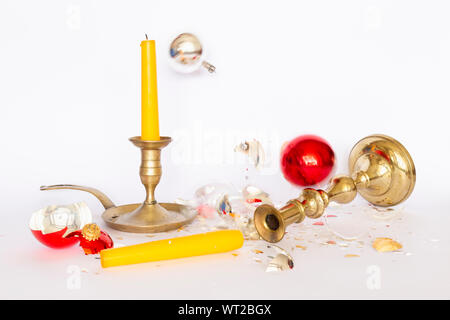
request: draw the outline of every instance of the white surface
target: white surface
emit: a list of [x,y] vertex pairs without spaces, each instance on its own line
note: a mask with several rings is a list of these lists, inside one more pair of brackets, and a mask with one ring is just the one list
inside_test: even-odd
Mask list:
[[[447,16],[450,5],[447,1],[221,1],[55,1],[2,1],[0,5],[0,104],[2,112],[0,119],[0,191],[2,202],[0,230],[0,298],[321,298],[449,298],[449,219],[448,160],[450,156],[448,120],[450,72],[450,21]],[[414,158],[417,169],[417,187],[405,206],[407,215],[397,236],[411,255],[377,254],[366,244],[361,258],[345,259],[341,251],[322,247],[296,253],[296,268],[290,273],[269,275],[240,255],[237,260],[229,254],[152,264],[101,271],[98,261],[80,254],[79,248],[55,251],[42,247],[32,236],[27,227],[30,213],[48,204],[87,201],[100,223],[101,205],[88,194],[72,191],[42,193],[38,189],[41,184],[72,183],[97,187],[119,204],[142,201],[143,192],[138,175],[139,151],[126,139],[140,133],[140,43],[146,33],[157,40],[159,97],[161,134],[174,136],[175,140],[163,153],[164,175],[157,191],[157,198],[165,201],[191,197],[198,186],[215,181],[225,181],[243,187],[246,163],[232,152],[234,145],[243,140],[257,138],[264,144],[269,157],[269,168],[259,175],[251,172],[251,182],[262,187],[281,203],[299,192],[282,179],[277,166],[278,150],[283,142],[303,133],[316,133],[327,139],[335,149],[338,159],[338,171],[346,172],[346,156],[357,140],[371,133],[386,133],[403,142]],[[191,75],[176,74],[167,66],[167,50],[171,38],[182,32],[195,32],[204,44],[206,59],[218,68],[215,76],[201,71]],[[368,290],[366,269],[372,265],[380,266],[382,281],[380,290]],[[67,289],[68,268],[71,264],[89,270],[81,273],[81,289]]]

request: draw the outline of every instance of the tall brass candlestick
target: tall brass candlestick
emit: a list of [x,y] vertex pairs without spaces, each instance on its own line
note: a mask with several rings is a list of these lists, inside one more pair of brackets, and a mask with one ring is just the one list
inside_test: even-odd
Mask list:
[[129,214],[120,216],[116,222],[125,225],[133,225],[134,227],[143,226],[147,226],[150,224],[158,223],[159,224],[167,222],[168,214],[167,210],[157,203],[155,196],[155,191],[156,187],[160,181],[162,173],[160,158],[161,156],[161,149],[167,146],[171,141],[171,137],[160,137],[160,140],[156,141],[149,141],[141,140],[141,137],[133,137],[129,139],[133,144],[141,149],[141,161],[139,173],[141,181],[144,186],[146,192],[146,196],[144,202],[139,207]]
[[129,213],[124,213],[117,217],[111,222],[111,215],[105,213],[103,217],[107,224],[113,228],[123,231],[132,232],[162,232],[178,228],[191,221],[196,216],[191,214],[187,215],[180,214],[179,210],[174,210],[175,204],[161,204],[156,201],[155,194],[156,187],[160,181],[162,173],[161,160],[161,150],[171,142],[171,137],[160,137],[160,140],[154,141],[149,141],[141,140],[140,136],[129,138],[133,144],[141,149],[141,161],[139,173],[141,181],[144,186],[146,193],[145,201]]

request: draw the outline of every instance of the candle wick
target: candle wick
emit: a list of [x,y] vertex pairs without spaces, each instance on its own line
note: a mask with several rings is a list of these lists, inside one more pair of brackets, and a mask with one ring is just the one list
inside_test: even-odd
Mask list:
[[148,38],[147,34],[145,34],[146,40],[148,40]]

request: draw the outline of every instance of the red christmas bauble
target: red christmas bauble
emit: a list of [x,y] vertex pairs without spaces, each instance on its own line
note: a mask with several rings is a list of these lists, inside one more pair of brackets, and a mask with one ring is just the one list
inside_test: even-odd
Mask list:
[[51,248],[65,248],[73,245],[77,243],[79,239],[73,238],[68,238],[67,235],[71,232],[80,228],[84,225],[92,220],[92,215],[90,210],[84,202],[80,202],[68,205],[51,205],[34,212],[31,217],[29,223],[29,227],[35,238],[45,245]]
[[63,236],[66,232],[68,228],[66,226],[65,228],[59,231],[51,233],[45,234],[40,230],[31,230],[31,231],[36,238],[37,239],[43,244],[51,248],[58,249],[64,248],[72,246],[78,242],[78,239],[74,238],[67,238]]
[[282,151],[281,158],[281,167],[284,177],[290,182],[298,186],[308,186],[315,185],[325,180],[330,174],[334,166],[335,160],[334,152],[326,140],[314,135],[303,135],[294,139],[286,145]]
[[92,254],[96,254],[105,249],[113,248],[113,241],[111,237],[105,232],[100,229],[95,223],[91,223],[84,226],[82,230],[78,230],[71,233],[67,235],[67,238],[72,238],[79,239],[80,245],[83,249],[86,255]]

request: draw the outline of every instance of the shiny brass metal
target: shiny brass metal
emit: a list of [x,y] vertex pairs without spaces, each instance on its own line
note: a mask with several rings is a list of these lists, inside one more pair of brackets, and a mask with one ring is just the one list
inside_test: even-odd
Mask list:
[[145,141],[138,137],[133,137],[129,139],[133,144],[141,149],[140,179],[146,191],[146,196],[144,202],[140,204],[132,204],[117,206],[103,193],[96,189],[92,188],[74,185],[63,185],[43,186],[40,190],[72,189],[89,192],[99,199],[106,210],[102,215],[103,219],[109,227],[122,231],[138,233],[149,233],[162,232],[176,229],[192,221],[196,215],[196,211],[189,207],[182,205],[171,203],[158,203],[155,198],[155,189],[161,179],[162,171],[160,159],[161,149],[168,145],[171,141],[171,137],[163,137],[158,141]]
[[135,232],[159,232],[166,231],[178,228],[189,221],[184,216],[180,216],[178,212],[173,211],[158,203],[155,198],[155,189],[161,179],[162,171],[160,159],[161,153],[161,149],[167,146],[171,141],[171,137],[160,137],[160,141],[147,141],[143,140],[138,136],[129,139],[133,144],[141,149],[140,179],[145,188],[146,194],[144,202],[127,214],[122,214],[116,219],[112,219],[109,214],[103,215],[103,219],[113,228],[124,231]]
[[350,203],[358,193],[369,202],[375,205],[384,207],[397,205],[409,197],[415,186],[416,175],[414,163],[410,155],[401,143],[390,137],[383,135],[373,135],[360,140],[353,148],[349,157],[349,169],[352,177],[342,175],[332,178],[330,185],[325,191],[305,188],[299,197],[291,200],[284,207],[277,209],[270,205],[261,205],[255,211],[254,218],[255,226],[260,236],[268,242],[279,242],[284,236],[286,227],[293,223],[300,223],[307,217],[315,219],[321,217],[329,203],[333,201],[339,203]]

